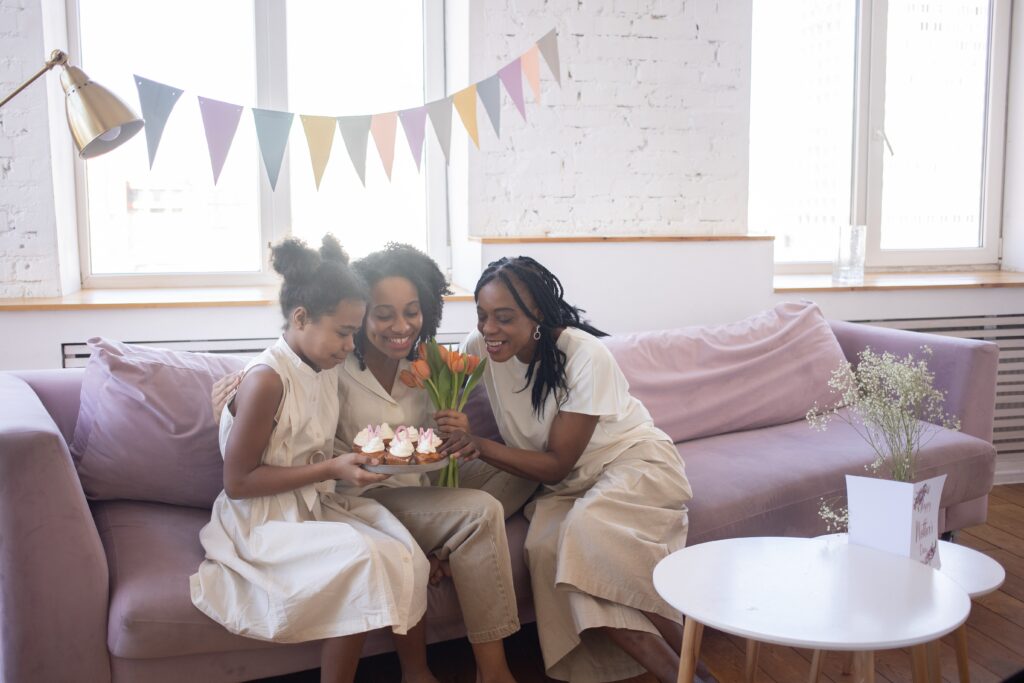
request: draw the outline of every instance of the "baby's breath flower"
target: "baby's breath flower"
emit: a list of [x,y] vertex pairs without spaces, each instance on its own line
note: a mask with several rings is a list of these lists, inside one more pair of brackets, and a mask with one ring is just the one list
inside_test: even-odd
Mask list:
[[828,385],[837,396],[837,404],[825,410],[816,405],[807,413],[807,420],[815,430],[824,430],[831,419],[838,418],[850,424],[875,452],[876,458],[867,468],[871,472],[899,481],[914,481],[916,457],[920,450],[942,427],[959,430],[959,421],[944,411],[945,393],[933,387],[934,375],[929,369],[927,361],[933,353],[929,347],[922,346],[922,358],[915,359],[911,353],[901,358],[887,351],[879,354],[867,348],[859,354],[859,361],[856,368],[844,361],[831,375]]

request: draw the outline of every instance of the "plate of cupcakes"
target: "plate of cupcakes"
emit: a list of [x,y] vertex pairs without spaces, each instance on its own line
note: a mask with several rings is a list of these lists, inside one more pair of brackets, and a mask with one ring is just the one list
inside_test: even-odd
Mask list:
[[448,456],[442,456],[437,450],[443,442],[430,428],[424,429],[411,426],[401,426],[393,429],[386,423],[378,425],[369,425],[357,434],[352,447],[355,452],[379,458],[381,465],[363,465],[364,469],[373,472],[386,474],[421,473],[442,469],[448,462]]

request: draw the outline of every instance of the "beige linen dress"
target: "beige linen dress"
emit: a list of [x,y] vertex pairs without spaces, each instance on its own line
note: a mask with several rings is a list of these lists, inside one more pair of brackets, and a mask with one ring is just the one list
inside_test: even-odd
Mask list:
[[[210,521],[199,534],[207,556],[190,580],[192,601],[199,609],[237,635],[278,642],[299,642],[354,634],[388,626],[401,635],[420,621],[426,609],[426,592],[429,564],[420,547],[398,520],[376,501],[335,493],[333,480],[274,495],[236,500],[221,492],[214,504]],[[304,363],[282,339],[247,364],[246,371],[257,365],[268,365],[282,377],[284,392],[262,464],[285,467],[304,465],[330,455],[339,411],[337,370],[317,372]],[[234,418],[225,406],[220,422],[220,445],[224,453]]]
[[[338,490],[348,492],[356,490],[387,508],[409,531],[426,554],[433,554],[449,564],[470,642],[486,642],[506,637],[519,629],[518,613],[513,585],[508,544],[504,522],[503,503],[518,509],[534,490],[535,484],[483,464],[472,479],[479,491],[471,488],[452,489],[432,487],[424,474],[395,475],[378,484],[357,488],[338,482]],[[397,380],[389,394],[368,369],[360,369],[356,358],[351,354],[339,373],[342,409],[339,418],[335,448],[346,452],[359,429],[386,421],[394,428],[403,425],[422,427],[432,426],[434,410],[426,390],[409,388]],[[505,493],[506,500],[501,502],[484,490]],[[403,359],[397,371],[409,368],[409,362]]]
[[[534,413],[525,377],[527,365],[515,358],[503,363],[489,363],[483,376],[502,437],[511,447],[545,452],[552,422],[559,410],[600,417],[590,442],[565,480],[545,488],[525,510],[531,522],[526,542],[541,648],[549,677],[584,683],[624,679],[644,672],[640,665],[596,629],[604,626],[659,633],[641,611],[652,612],[681,624],[681,615],[662,600],[653,587],[652,572],[658,561],[685,545],[688,526],[686,504],[692,495],[679,455],[668,436],[654,426],[647,409],[629,393],[627,381],[607,348],[594,336],[574,328],[564,329],[556,344],[566,355],[567,396],[561,406],[549,394],[541,418]],[[474,331],[466,342],[468,351],[479,354],[485,351],[482,337]]]

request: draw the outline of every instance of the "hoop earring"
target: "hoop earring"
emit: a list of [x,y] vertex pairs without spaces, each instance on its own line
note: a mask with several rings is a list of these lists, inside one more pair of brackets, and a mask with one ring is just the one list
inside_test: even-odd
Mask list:
[[537,341],[541,339],[541,328],[539,324],[536,327],[534,332],[532,336],[535,341]]

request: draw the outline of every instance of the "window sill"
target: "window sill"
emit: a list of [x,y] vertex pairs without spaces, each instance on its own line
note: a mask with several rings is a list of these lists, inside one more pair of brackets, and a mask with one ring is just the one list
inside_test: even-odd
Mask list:
[[[278,306],[278,285],[265,286],[186,288],[106,289],[85,289],[62,297],[36,298],[0,299],[0,311],[51,311],[74,310],[127,309],[269,306]],[[445,296],[445,301],[473,301],[472,293],[452,285],[455,294]]]
[[930,290],[939,289],[1024,287],[1024,272],[998,271],[955,271],[951,272],[913,272],[865,273],[863,284],[856,285],[846,284],[836,284],[832,282],[831,274],[779,274],[774,276],[774,292],[779,293],[911,290],[921,289]]

